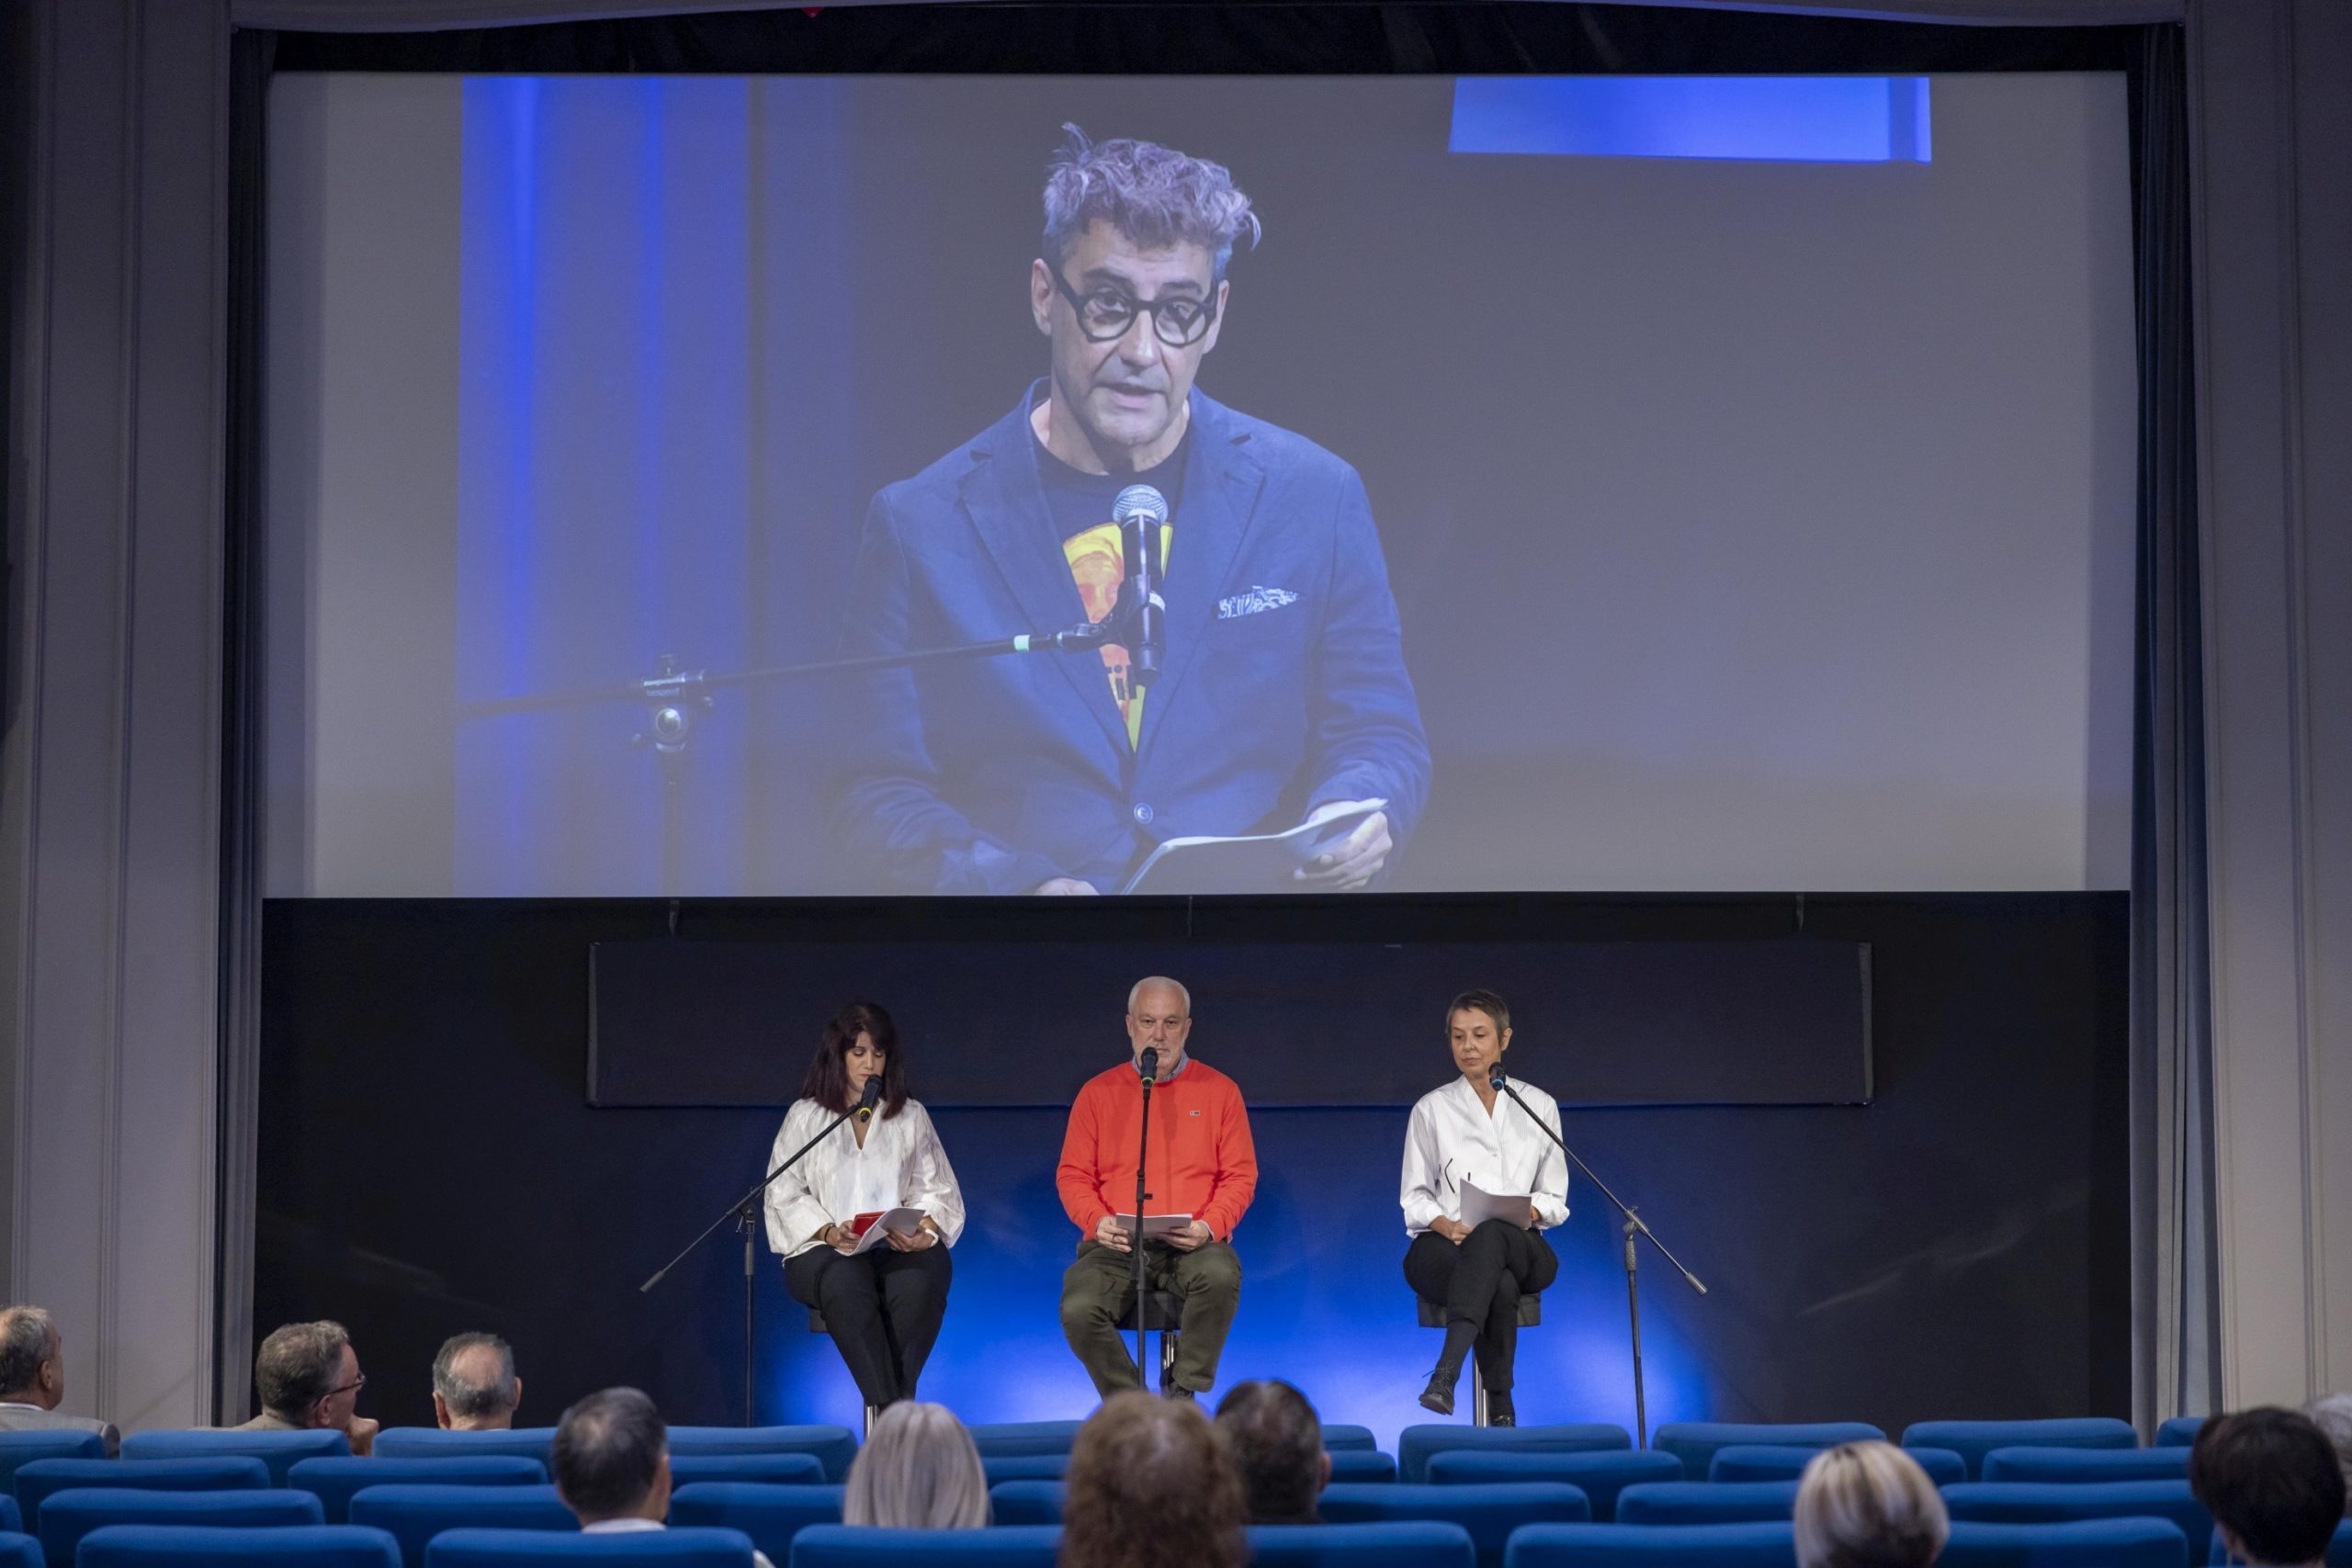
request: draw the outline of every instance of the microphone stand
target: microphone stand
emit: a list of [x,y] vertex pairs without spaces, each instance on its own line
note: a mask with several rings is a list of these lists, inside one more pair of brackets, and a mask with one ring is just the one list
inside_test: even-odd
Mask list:
[[[639,1287],[640,1293],[650,1293],[673,1269],[723,1224],[734,1220],[744,1237],[743,1263],[745,1341],[743,1373],[744,1426],[754,1426],[753,1389],[754,1371],[754,1315],[756,1276],[754,1248],[762,1200],[767,1188],[854,1116],[863,1113],[870,1118],[873,1108],[871,1100],[862,1100],[860,1104],[841,1114],[733,1203]],[[868,1082],[878,1086],[878,1077]]]
[[1623,1216],[1623,1264],[1628,1290],[1632,1358],[1637,1423],[1637,1449],[1647,1448],[1645,1390],[1639,1320],[1636,1238],[1645,1235],[1699,1294],[1707,1294],[1707,1287],[1668,1250],[1634,1208],[1624,1203],[1563,1140],[1559,1134],[1521,1098],[1498,1066],[1490,1079],[1490,1086],[1504,1091]]
[[1135,1359],[1140,1387],[1145,1383],[1145,1359],[1147,1296],[1144,1247],[1144,1206],[1149,1195],[1146,1190],[1146,1169],[1149,1110],[1158,1065],[1156,1050],[1148,1052],[1148,1069],[1142,1076],[1142,1112],[1140,1122],[1135,1229],[1131,1244],[1136,1310],[1136,1337]]

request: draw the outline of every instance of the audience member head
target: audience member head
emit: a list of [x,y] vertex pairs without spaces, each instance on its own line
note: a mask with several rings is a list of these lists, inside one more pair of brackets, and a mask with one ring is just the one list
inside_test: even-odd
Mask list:
[[620,1517],[666,1518],[673,1485],[665,1425],[650,1397],[635,1388],[616,1387],[587,1395],[563,1412],[552,1443],[552,1471],[559,1495],[584,1526]]
[[841,1009],[828,1022],[801,1089],[801,1096],[833,1112],[845,1112],[857,1107],[865,1077],[877,1076],[881,1083],[879,1114],[886,1121],[899,1113],[909,1096],[903,1055],[891,1015],[877,1003],[854,1003]]
[[2287,1568],[2320,1562],[2346,1509],[2346,1483],[2334,1446],[2311,1418],[2278,1407],[2259,1407],[2207,1420],[2199,1429],[2189,1458],[2189,1480],[2195,1495],[2212,1515],[2233,1556],[2248,1563]]
[[[2347,1489],[2352,1489],[2352,1393],[2335,1393],[2313,1400],[2304,1411],[2334,1447]],[[2352,1517],[2352,1502],[2347,1502],[2347,1517]]]
[[323,1320],[282,1325],[264,1339],[255,1359],[255,1385],[265,1411],[297,1427],[348,1430],[353,1425],[357,1399],[365,1380],[346,1330],[339,1324]]
[[1932,1482],[1913,1457],[1888,1442],[1873,1440],[1838,1445],[1814,1456],[1802,1472],[1794,1514],[1795,1552],[1800,1568],[1925,1568],[1939,1555],[1949,1536],[1949,1518],[1943,1501]]
[[1251,1525],[1317,1523],[1317,1499],[1329,1478],[1331,1467],[1316,1410],[1303,1393],[1286,1382],[1272,1380],[1243,1382],[1230,1390],[1217,1405],[1215,1420],[1238,1471]]
[[847,1525],[921,1529],[977,1529],[989,1523],[988,1483],[976,1445],[960,1420],[943,1404],[901,1400],[884,1408],[854,1461],[843,1495],[842,1517]]
[[438,1426],[447,1430],[502,1430],[511,1428],[523,1390],[511,1346],[498,1336],[485,1333],[461,1333],[445,1341],[432,1366],[433,1402]]
[[1242,1485],[1223,1441],[1193,1403],[1131,1392],[1112,1396],[1079,1430],[1068,1472],[1060,1568],[1239,1568],[1246,1557]]
[[0,1402],[35,1405],[45,1410],[54,1410],[62,1399],[64,1383],[61,1337],[49,1313],[36,1305],[17,1305],[0,1310]]

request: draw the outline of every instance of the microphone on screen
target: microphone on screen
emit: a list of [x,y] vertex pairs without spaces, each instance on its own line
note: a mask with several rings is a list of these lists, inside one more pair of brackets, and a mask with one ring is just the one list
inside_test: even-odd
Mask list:
[[883,1088],[880,1077],[876,1075],[865,1081],[859,1103],[854,1112],[860,1122],[870,1122],[875,1110],[881,1098]]
[[1506,1073],[1498,1061],[1490,1066],[1489,1080],[1490,1089],[1499,1091],[1505,1088],[1508,1081]]
[[1159,532],[1169,517],[1169,505],[1163,494],[1152,485],[1137,484],[1122,489],[1113,505],[1113,522],[1122,529],[1125,572],[1117,603],[1123,626],[1120,639],[1130,654],[1126,679],[1132,690],[1145,691],[1158,676],[1163,660],[1165,603],[1159,592]]
[[1156,1082],[1159,1059],[1158,1048],[1148,1048],[1143,1052],[1140,1061],[1141,1082],[1148,1089]]

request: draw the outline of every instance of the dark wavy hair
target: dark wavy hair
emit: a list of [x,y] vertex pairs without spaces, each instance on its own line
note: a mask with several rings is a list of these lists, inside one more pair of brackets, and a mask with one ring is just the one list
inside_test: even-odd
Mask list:
[[845,1055],[862,1032],[885,1053],[881,1114],[885,1121],[899,1114],[908,1099],[907,1077],[902,1049],[890,1014],[878,1004],[861,1002],[843,1007],[827,1022],[821,1041],[802,1085],[801,1095],[837,1113],[852,1110],[856,1102],[850,1093]]
[[1128,1391],[1113,1395],[1080,1428],[1070,1453],[1059,1568],[1241,1568],[1247,1561],[1245,1494],[1227,1444],[1195,1404]]

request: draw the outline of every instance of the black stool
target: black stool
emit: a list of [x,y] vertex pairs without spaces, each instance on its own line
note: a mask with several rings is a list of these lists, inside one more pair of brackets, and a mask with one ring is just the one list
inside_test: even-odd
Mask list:
[[[818,1335],[829,1335],[830,1330],[820,1312],[811,1307],[808,1311],[808,1325],[810,1333]],[[877,1408],[868,1404],[864,1405],[864,1438],[870,1438],[877,1415]]]
[[[1164,1395],[1172,1385],[1173,1367],[1180,1348],[1182,1298],[1172,1293],[1155,1290],[1146,1292],[1142,1329],[1160,1334],[1159,1389]],[[1124,1335],[1136,1330],[1136,1303],[1131,1292],[1114,1327]]]
[[[1473,1425],[1481,1427],[1488,1426],[1487,1393],[1478,1374],[1474,1356],[1464,1367],[1474,1384]],[[1417,1296],[1419,1326],[1442,1330],[1447,1326],[1446,1306]],[[1540,1294],[1523,1292],[1519,1299],[1517,1313],[1518,1326],[1524,1328],[1540,1325]]]

